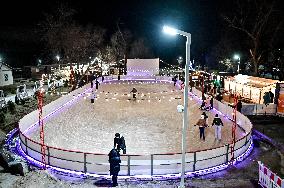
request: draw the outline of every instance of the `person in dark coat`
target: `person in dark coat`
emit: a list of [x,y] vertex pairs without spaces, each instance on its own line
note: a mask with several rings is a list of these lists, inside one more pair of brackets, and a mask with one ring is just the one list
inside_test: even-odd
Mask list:
[[174,87],[176,85],[177,79],[177,75],[173,77],[172,81],[174,82]]
[[110,174],[112,177],[112,186],[114,187],[118,186],[117,179],[118,174],[120,170],[120,162],[121,164],[120,156],[119,152],[115,149],[113,149],[109,152],[108,157],[109,155],[110,170]]
[[211,96],[210,101],[210,109],[213,109],[213,96]]
[[93,80],[91,80],[91,88],[93,88]]
[[274,95],[272,91],[271,93],[271,89],[268,93],[269,93],[270,101],[270,103],[274,103],[273,99],[274,101]]
[[242,104],[241,100],[238,100],[237,105],[236,104],[237,111],[241,112]]
[[114,139],[114,149],[116,149],[119,153],[121,148],[121,143],[120,134],[118,133],[116,133]]
[[130,93],[132,92],[133,94],[133,99],[136,99],[136,93],[137,91],[134,87]]
[[104,76],[102,74],[102,83],[104,80]]
[[95,83],[96,85],[96,89],[98,89],[98,85],[100,84],[98,80],[96,79]]
[[123,154],[126,154],[126,147],[125,140],[123,136],[120,137],[120,134],[118,133],[115,134],[114,143],[114,149],[116,149],[119,153],[121,149],[122,151],[123,149]]
[[195,126],[197,125],[199,127],[200,135],[200,139],[204,138],[203,139],[205,142],[205,127],[206,127],[208,126],[206,122],[205,116],[203,115],[202,114],[200,118],[194,127]]

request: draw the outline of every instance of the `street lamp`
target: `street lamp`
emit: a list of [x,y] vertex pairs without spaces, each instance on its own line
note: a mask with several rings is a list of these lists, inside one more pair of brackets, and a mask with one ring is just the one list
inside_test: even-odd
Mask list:
[[57,62],[58,61],[60,60],[60,56],[58,55],[56,55]]
[[163,29],[164,32],[171,35],[174,35],[178,34],[186,37],[187,41],[186,42],[186,51],[185,78],[184,97],[183,121],[182,134],[182,161],[181,176],[181,180],[180,187],[185,187],[184,184],[185,164],[185,160],[186,140],[186,132],[188,124],[188,97],[189,73],[189,68],[190,54],[191,34],[177,29],[166,26],[164,26]]
[[240,61],[240,56],[237,54],[235,54],[234,57],[235,60],[238,60],[238,65],[237,72],[239,75],[239,71]]

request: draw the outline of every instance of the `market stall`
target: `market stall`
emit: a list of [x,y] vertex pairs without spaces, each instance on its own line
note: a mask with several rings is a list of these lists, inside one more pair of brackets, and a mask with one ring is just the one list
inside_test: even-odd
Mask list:
[[233,77],[228,77],[225,81],[225,91],[227,91],[231,93],[236,93],[242,97],[253,103],[263,104],[264,102],[263,95],[264,97],[265,93],[271,91],[274,95],[275,97],[275,93],[276,83],[280,81],[276,80],[275,80],[245,75],[240,74]]

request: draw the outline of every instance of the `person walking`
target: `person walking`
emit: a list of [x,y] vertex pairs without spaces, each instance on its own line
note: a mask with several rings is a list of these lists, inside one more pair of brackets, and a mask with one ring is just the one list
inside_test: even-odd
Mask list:
[[205,116],[203,115],[202,114],[200,118],[194,127],[195,126],[197,125],[199,127],[200,135],[200,139],[204,138],[203,139],[205,142],[205,127],[206,127],[208,126],[206,122]]
[[220,142],[221,140],[221,127],[223,126],[223,122],[222,121],[218,116],[218,114],[216,114],[213,120],[212,125],[213,126],[215,126],[215,139],[219,140]]
[[98,85],[100,84],[98,80],[96,79],[95,83],[96,85],[96,90],[98,90]]
[[91,88],[93,88],[93,80],[91,80]]
[[210,109],[213,109],[213,96],[211,96],[210,101]]
[[119,152],[115,149],[113,149],[109,152],[108,157],[109,155],[110,170],[110,174],[112,177],[112,186],[114,187],[118,186],[117,179],[118,174],[120,170],[120,162],[121,164],[120,156]]

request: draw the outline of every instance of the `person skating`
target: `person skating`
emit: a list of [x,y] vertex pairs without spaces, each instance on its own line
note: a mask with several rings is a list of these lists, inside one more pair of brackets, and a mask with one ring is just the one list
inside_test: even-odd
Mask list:
[[223,122],[222,121],[218,116],[218,114],[216,114],[213,120],[212,125],[213,126],[215,126],[215,139],[222,141],[221,140],[221,127],[223,126]]
[[172,81],[174,82],[174,86],[176,86],[177,79],[177,75],[173,77]]
[[96,85],[96,90],[98,90],[98,85],[100,84],[98,80],[96,79],[95,83]]
[[92,90],[91,99],[91,104],[92,102],[93,104],[96,97],[96,93],[95,95],[93,91]]
[[213,96],[211,96],[210,101],[210,109],[213,109]]
[[133,94],[133,99],[136,99],[136,95],[137,91],[134,87],[130,93],[132,92]]
[[200,118],[194,127],[195,126],[197,125],[199,127],[200,135],[200,139],[204,138],[203,139],[205,142],[205,127],[206,127],[208,126],[206,122],[205,116],[203,115],[202,114]]
[[121,164],[120,156],[119,152],[115,149],[113,149],[109,152],[108,157],[109,155],[110,170],[110,174],[112,177],[112,186],[114,187],[118,186],[117,179],[118,174],[120,170],[120,162]]

